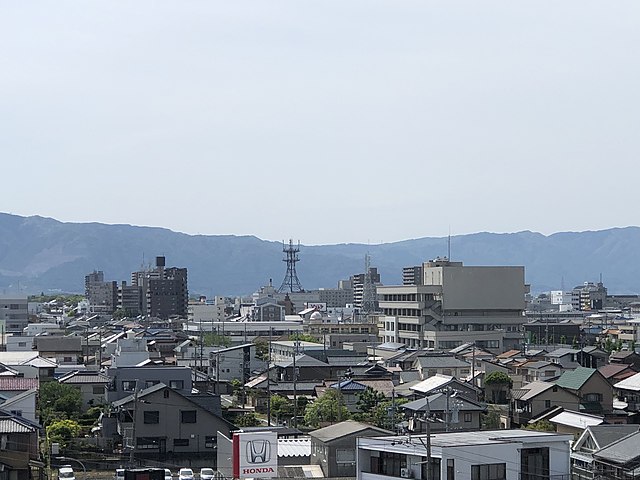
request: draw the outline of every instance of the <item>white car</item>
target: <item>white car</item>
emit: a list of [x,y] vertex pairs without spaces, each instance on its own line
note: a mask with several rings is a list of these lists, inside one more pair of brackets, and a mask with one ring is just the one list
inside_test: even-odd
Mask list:
[[215,475],[213,469],[211,468],[202,468],[200,471],[200,479],[203,480],[213,480]]
[[116,470],[114,476],[114,480],[124,480],[124,476],[125,469],[121,468],[117,469]]
[[172,472],[169,470],[171,469],[164,469],[164,480],[171,480],[173,479]]
[[184,468],[180,469],[178,474],[179,480],[194,480],[194,474],[192,469],[190,468]]
[[72,467],[69,465],[65,465],[58,468],[58,478],[61,480],[75,480],[75,474]]

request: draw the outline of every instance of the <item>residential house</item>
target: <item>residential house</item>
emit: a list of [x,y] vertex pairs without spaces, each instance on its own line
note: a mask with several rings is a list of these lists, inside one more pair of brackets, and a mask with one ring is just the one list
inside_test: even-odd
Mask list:
[[173,389],[183,391],[187,393],[192,391],[192,376],[191,371],[188,367],[165,366],[148,365],[137,367],[127,367],[111,368],[107,370],[107,374],[111,380],[106,392],[106,400],[108,404],[122,399],[141,389],[150,387],[159,383],[163,383]]
[[590,368],[594,368],[598,369],[603,366],[607,364],[609,356],[605,351],[596,346],[587,346],[580,349],[576,355],[577,361],[581,366]]
[[27,352],[19,351],[17,352],[0,352],[0,364],[8,367],[22,376],[26,378],[36,378],[42,381],[47,381],[54,380],[55,371],[58,365],[55,361],[43,357],[36,351]]
[[563,370],[560,365],[547,361],[529,361],[516,366],[516,374],[521,375],[524,382],[528,383],[536,381],[550,381],[558,378],[562,374]]
[[623,364],[609,364],[598,368],[598,371],[613,385],[621,381],[638,373],[633,369],[631,365]]
[[613,386],[616,392],[617,398],[621,400],[627,404],[627,410],[630,412],[640,413],[640,373],[638,373],[617,383]]
[[580,400],[578,395],[564,388],[553,383],[537,381],[529,383],[518,389],[513,389],[511,393],[511,410],[513,417],[513,422],[517,425],[526,425],[531,419],[552,408],[558,406],[571,410],[579,410]]
[[16,395],[4,401],[5,402],[0,401],[0,409],[27,420],[34,423],[38,423],[37,399],[38,393],[38,388],[32,388]]
[[559,365],[564,369],[574,369],[580,366],[578,362],[578,355],[579,351],[577,349],[567,348],[558,348],[552,351],[545,354],[544,357],[545,360]]
[[366,424],[350,420],[339,423],[315,430],[310,432],[311,442],[311,465],[320,465],[325,477],[354,477],[356,473],[356,439],[364,437],[369,437],[393,434],[391,432]]
[[580,398],[580,410],[586,413],[600,414],[601,413],[607,414],[613,412],[613,389],[610,384],[596,369],[583,367],[579,367],[574,370],[564,372],[559,379],[555,381],[555,384],[566,389],[575,394]]
[[595,474],[595,478],[603,478],[615,480],[622,479],[636,479],[640,477],[640,430],[620,439],[599,450],[593,454]]
[[0,480],[29,480],[33,479],[32,467],[40,468],[40,473],[44,474],[44,465],[40,461],[39,440],[40,426],[22,417],[0,410]]
[[467,378],[470,374],[471,370],[471,366],[468,362],[460,360],[451,355],[429,355],[416,358],[413,364],[413,369],[417,370],[423,380],[434,375],[439,374],[451,376],[461,379]]
[[634,351],[630,350],[628,351],[622,351],[612,352],[609,359],[610,363],[619,364],[624,364],[631,365],[636,371],[640,371],[640,355]]
[[79,365],[83,364],[82,337],[78,336],[38,336],[34,338],[34,346],[41,356],[49,359],[53,359],[58,365]]
[[294,371],[294,366],[297,373],[297,380],[306,381],[317,380],[321,380],[332,377],[332,373],[330,365],[311,356],[302,354],[295,357],[295,361],[292,357],[276,362],[274,368],[270,369],[275,373],[274,381],[293,381]]
[[[130,395],[112,404],[116,417],[118,433],[122,436],[124,446],[135,445],[136,454],[142,456],[149,454],[164,456],[166,453],[187,455],[210,452],[214,459],[216,443],[216,431],[228,436],[235,427],[220,416],[219,397],[208,395],[192,396],[161,383],[140,391],[137,395]],[[139,403],[135,409],[134,401],[137,397]],[[135,442],[131,439],[135,431]]]
[[439,433],[431,436],[429,448],[426,437],[422,435],[358,438],[356,480],[387,480],[407,478],[420,479],[461,479],[465,480],[496,479],[509,480],[570,479],[569,450],[573,436],[527,430],[495,430],[485,431]]
[[468,383],[458,380],[455,377],[447,375],[437,374],[411,386],[410,390],[414,392],[415,396],[427,396],[438,393],[445,393],[448,391],[458,395],[462,395],[471,400],[476,401],[478,400],[480,393],[479,389]]
[[83,410],[87,410],[92,407],[106,404],[106,393],[108,386],[112,383],[110,377],[100,372],[94,371],[80,371],[76,370],[63,376],[58,379],[59,383],[73,386],[80,391],[82,398],[82,406]]
[[588,426],[574,443],[571,450],[571,472],[573,480],[594,480],[596,477],[596,472],[593,455],[597,452],[617,441],[639,431],[640,427],[637,425],[598,425],[596,426]]
[[406,419],[409,423],[409,430],[415,433],[422,433],[427,431],[427,422],[429,422],[431,431],[435,432],[442,431],[479,430],[481,426],[481,414],[486,411],[486,406],[478,402],[473,401],[461,395],[453,395],[445,393],[436,393],[398,406],[404,413]]

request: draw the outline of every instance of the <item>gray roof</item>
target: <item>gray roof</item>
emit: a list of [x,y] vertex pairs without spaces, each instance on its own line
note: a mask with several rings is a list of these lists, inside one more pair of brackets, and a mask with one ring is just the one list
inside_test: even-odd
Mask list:
[[324,443],[330,442],[346,436],[351,435],[370,430],[373,436],[394,434],[392,432],[367,424],[351,420],[347,420],[339,423],[315,430],[309,433],[311,437],[315,438]]
[[623,465],[640,459],[640,432],[635,432],[625,437],[594,453],[594,458],[621,465]]
[[422,356],[417,358],[417,361],[421,369],[430,368],[459,368],[470,367],[470,363],[463,361],[451,356]]
[[[434,411],[447,411],[447,395],[443,393],[437,393],[426,398],[422,398],[402,405],[399,407],[401,408],[413,411],[421,411],[425,412],[429,410]],[[450,406],[455,402],[460,403],[459,408],[460,411],[484,411],[486,408],[480,404],[472,401],[462,396],[456,396],[449,399]]]
[[57,380],[61,383],[74,384],[107,384],[111,382],[110,377],[100,372],[94,371],[77,371],[70,372]]
[[418,371],[403,371],[405,372],[400,372],[399,376],[402,383],[406,383],[421,379],[420,374]]
[[39,336],[34,338],[34,343],[36,346],[36,350],[43,352],[55,352],[59,353],[68,352],[74,353],[83,351],[81,346],[82,338],[78,336],[65,337],[59,336]]
[[602,425],[592,426],[588,428],[592,436],[599,448],[603,448],[627,436],[640,430],[640,425],[624,424],[620,424],[618,425],[614,424],[612,425]]
[[[328,367],[328,364],[308,355],[303,354],[299,355],[295,358],[296,367]],[[293,367],[293,359],[285,361],[278,362],[274,365],[283,368]]]
[[547,354],[548,357],[557,358],[561,357],[568,354],[576,354],[580,351],[575,349],[570,348],[566,348],[562,347],[564,348],[559,348],[548,353]]

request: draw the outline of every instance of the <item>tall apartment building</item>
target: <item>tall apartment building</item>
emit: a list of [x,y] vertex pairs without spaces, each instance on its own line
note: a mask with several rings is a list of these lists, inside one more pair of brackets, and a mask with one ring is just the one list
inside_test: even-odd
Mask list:
[[[362,308],[363,306],[365,277],[365,273],[360,273],[350,277],[351,284],[353,289],[353,300],[354,306],[358,308]],[[381,284],[381,278],[378,272],[376,267],[369,267],[369,272],[372,285],[377,286]]]
[[22,335],[24,329],[28,324],[28,301],[27,297],[21,298],[8,298],[0,298],[0,325],[4,325],[4,332],[0,332],[0,336],[4,333],[11,333],[15,335]]
[[403,285],[422,285],[423,277],[423,272],[422,265],[416,266],[404,267],[402,275]]
[[514,266],[465,266],[460,262],[451,262],[446,259],[424,262],[422,269],[422,283],[417,285],[379,286],[377,290],[380,309],[382,313],[377,319],[382,327],[380,335],[383,341],[403,343],[412,348],[450,349],[474,340],[477,346],[497,351],[519,347],[523,339],[522,329],[526,319],[524,315],[526,287],[524,280],[524,267]]
[[607,295],[607,290],[601,282],[595,284],[591,282],[586,282],[582,285],[576,286],[572,291],[572,307],[577,310],[584,311],[600,310],[604,307]]
[[105,313],[110,314],[114,312],[118,302],[118,291],[117,282],[113,281],[104,282],[104,275],[102,271],[95,271],[85,276],[85,296],[89,302],[91,311],[97,313]]
[[165,319],[173,316],[188,317],[188,296],[187,269],[174,267],[165,268],[165,257],[157,256],[155,268],[133,272],[131,286],[127,286],[124,281],[118,292],[119,306],[128,312],[139,308],[140,314]]

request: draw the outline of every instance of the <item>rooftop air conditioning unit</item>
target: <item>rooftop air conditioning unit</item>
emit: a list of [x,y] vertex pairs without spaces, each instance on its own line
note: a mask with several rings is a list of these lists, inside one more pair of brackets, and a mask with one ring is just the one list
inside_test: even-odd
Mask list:
[[411,469],[407,468],[401,468],[401,477],[404,478],[411,478],[413,477]]

